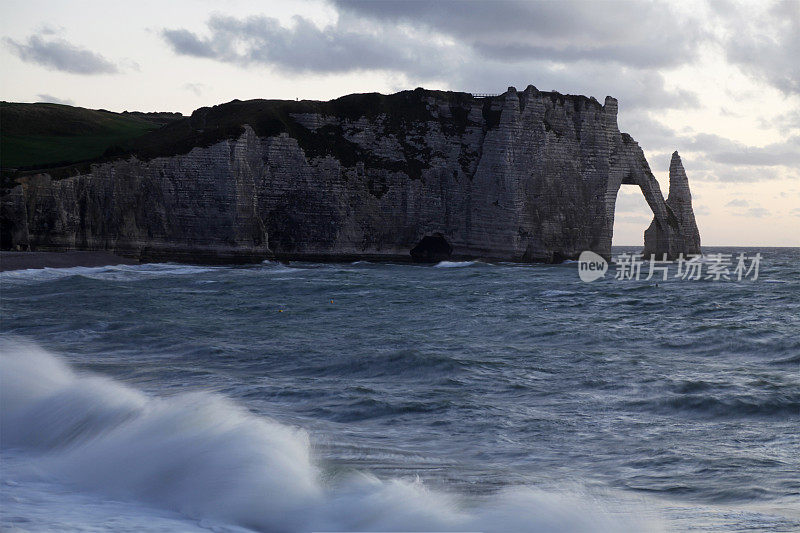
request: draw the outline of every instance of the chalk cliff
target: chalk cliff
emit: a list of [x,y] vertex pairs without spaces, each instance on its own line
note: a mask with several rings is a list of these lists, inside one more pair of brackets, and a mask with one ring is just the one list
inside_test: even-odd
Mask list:
[[654,255],[658,258],[665,256],[673,260],[680,254],[699,254],[701,250],[699,232],[692,207],[691,196],[687,177],[679,155],[676,150],[672,155],[669,176],[669,191],[666,204],[676,220],[669,218],[668,222],[673,224],[677,223],[677,231],[667,232],[655,217],[645,233],[645,247],[643,254],[647,257]]
[[254,261],[268,258],[340,260],[354,259],[433,260],[448,258],[551,262],[575,257],[584,249],[610,256],[615,202],[621,184],[639,185],[655,217],[646,237],[646,251],[674,255],[700,248],[686,177],[677,154],[672,159],[670,196],[666,202],[639,145],[617,127],[617,100],[608,96],[602,105],[593,98],[538,91],[533,85],[521,92],[512,87],[497,97],[476,98],[469,94],[418,89],[390,95],[353,95],[329,102],[238,101],[200,110],[142,138],[134,150],[114,160],[92,165],[89,171],[61,179],[38,173],[5,194],[0,203],[3,248],[46,250],[104,250],[145,260],[211,261]]

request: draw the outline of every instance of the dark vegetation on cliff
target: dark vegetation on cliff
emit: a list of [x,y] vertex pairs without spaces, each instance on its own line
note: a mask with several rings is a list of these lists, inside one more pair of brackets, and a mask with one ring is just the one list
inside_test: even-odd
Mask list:
[[[198,146],[203,147],[241,135],[245,124],[251,126],[257,135],[264,137],[274,136],[284,133],[295,139],[309,158],[331,155],[348,167],[362,161],[368,166],[398,171],[403,170],[413,177],[419,176],[429,154],[422,153],[425,149],[417,148],[422,142],[405,142],[412,140],[421,124],[437,119],[428,108],[426,98],[434,93],[449,104],[451,117],[440,121],[445,127],[454,128],[462,132],[468,125],[467,116],[473,97],[467,93],[431,91],[418,89],[389,95],[370,93],[349,95],[330,101],[236,100],[220,105],[198,109],[189,117],[143,136],[135,141],[130,153],[142,159],[183,154]],[[313,131],[299,124],[293,116],[312,113],[347,121],[356,121],[363,117],[370,120],[378,116],[384,116],[387,131],[392,131],[404,148],[405,161],[391,161],[381,160],[346,139],[341,126],[330,124]]]
[[[352,94],[331,101],[237,100],[211,107],[198,108],[188,118],[176,113],[115,113],[103,110],[92,110],[56,104],[32,104],[2,103],[0,109],[2,189],[13,186],[19,177],[45,170],[56,179],[89,172],[91,164],[132,156],[145,160],[188,153],[193,147],[204,147],[241,135],[245,124],[250,125],[259,136],[267,137],[285,133],[296,139],[308,157],[331,155],[348,167],[362,161],[369,167],[404,172],[417,179],[432,154],[425,152],[423,139],[417,130],[423,122],[435,120],[446,130],[461,134],[471,125],[468,116],[475,97],[468,93],[418,89],[387,95],[376,93]],[[390,161],[379,159],[347,140],[340,125],[326,125],[314,131],[301,126],[292,115],[312,113],[353,121],[384,115],[387,130],[394,133],[404,150],[404,161]],[[498,125],[501,110],[492,102],[499,97],[480,98],[485,128],[492,129]],[[595,99],[552,92],[550,98],[563,104],[564,99],[579,99],[575,106],[600,105]],[[449,105],[449,117],[435,117],[427,104],[431,96]]]
[[80,162],[98,160],[114,152],[123,153],[131,148],[133,140],[183,117],[178,113],[152,113],[132,112],[116,113],[104,110],[93,110],[66,105],[46,103],[16,103],[0,102],[0,166],[2,170],[4,185],[9,186],[14,176],[38,169],[68,167]]
[[[145,160],[188,153],[193,147],[204,147],[241,135],[245,124],[250,125],[258,135],[267,137],[285,133],[296,139],[309,157],[333,155],[348,166],[360,161],[395,170],[404,169],[400,162],[371,161],[372,157],[345,139],[340,127],[329,125],[313,132],[298,124],[292,114],[315,113],[355,121],[362,117],[370,119],[385,114],[388,128],[404,140],[416,124],[435,119],[427,108],[424,98],[434,92],[418,89],[389,95],[374,93],[348,95],[331,101],[237,100],[211,107],[198,108],[190,117],[169,113],[115,113],[103,110],[92,110],[57,104],[24,104],[3,102],[0,108],[0,130],[2,134],[0,165],[3,170],[3,189],[13,185],[17,177],[45,170],[55,179],[88,172],[92,164],[132,156]],[[447,123],[463,131],[466,126],[469,104],[473,98],[469,93],[436,92],[452,103],[453,117]],[[420,174],[425,154],[412,153],[406,153],[410,174]]]
[[42,167],[98,158],[114,145],[123,146],[143,135],[181,117],[178,113],[115,113],[103,110],[93,110],[65,105],[45,103],[26,104],[1,102],[0,107],[0,129],[2,168]]
[[[500,108],[492,105],[494,99],[503,97],[476,98],[469,93],[418,89],[387,95],[376,93],[352,94],[331,101],[237,100],[211,107],[199,108],[190,116],[137,139],[130,153],[142,159],[186,153],[196,146],[208,146],[225,139],[233,139],[242,134],[244,124],[250,125],[258,135],[267,137],[285,133],[296,139],[309,157],[332,155],[348,166],[370,158],[369,154],[361,153],[356,146],[343,138],[341,128],[329,125],[312,132],[296,122],[292,115],[312,113],[353,121],[363,117],[369,120],[381,115],[385,117],[387,131],[393,132],[403,146],[407,137],[412,137],[420,124],[429,121],[438,121],[447,132],[463,133],[470,124],[468,116],[473,101],[481,101],[483,118],[488,129],[496,128],[500,117]],[[576,99],[576,107],[590,105],[602,107],[595,99],[577,95],[554,93],[544,93],[563,106],[565,99]],[[428,104],[431,96],[447,104],[449,114],[446,118],[435,116]],[[422,154],[406,153],[406,159],[410,164]]]

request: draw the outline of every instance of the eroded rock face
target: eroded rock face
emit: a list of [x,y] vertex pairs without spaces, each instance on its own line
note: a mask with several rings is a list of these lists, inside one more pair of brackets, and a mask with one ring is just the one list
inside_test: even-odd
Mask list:
[[693,211],[688,179],[679,155],[676,150],[672,155],[670,166],[669,180],[670,184],[668,197],[666,201],[668,212],[667,226],[663,225],[655,218],[645,233],[645,248],[643,253],[647,258],[654,254],[657,259],[665,256],[669,259],[674,259],[680,255],[697,254],[701,253],[699,232]]
[[[211,261],[249,261],[273,257],[291,259],[411,259],[410,252],[428,236],[440,235],[452,250],[448,258],[518,261],[557,261],[578,256],[584,249],[610,256],[615,199],[621,183],[639,184],[661,229],[655,239],[674,253],[695,242],[682,236],[693,227],[690,201],[685,211],[685,193],[670,206],[666,203],[638,144],[617,128],[617,100],[607,97],[603,105],[590,98],[541,92],[531,85],[521,93],[512,88],[498,97],[477,99],[462,93],[445,93],[419,89],[385,97],[399,99],[403,111],[361,113],[350,106],[345,114],[290,113],[288,132],[258,134],[247,124],[233,137],[185,153],[143,161],[134,157],[94,166],[89,174],[58,180],[38,174],[2,198],[3,244],[34,250],[105,250],[146,260]],[[208,133],[206,107],[175,126]],[[212,110],[224,115],[227,104]],[[259,132],[273,125],[262,121]]]

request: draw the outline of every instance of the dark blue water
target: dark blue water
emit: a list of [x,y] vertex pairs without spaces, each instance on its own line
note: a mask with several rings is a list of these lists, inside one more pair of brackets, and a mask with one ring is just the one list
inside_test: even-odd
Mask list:
[[[605,279],[586,284],[578,278],[577,265],[442,264],[435,267],[382,264],[270,264],[242,267],[159,265],[3,273],[1,306],[6,357],[15,362],[3,373],[19,382],[46,383],[27,404],[4,390],[5,478],[0,523],[24,529],[109,527],[138,529],[161,519],[165,527],[237,527],[281,531],[340,530],[456,530],[537,531],[623,529],[792,531],[800,528],[800,249],[747,249],[763,255],[758,281],[640,281]],[[113,378],[96,391],[84,382],[92,372]],[[138,399],[123,402],[123,416],[107,407],[130,393]],[[228,496],[243,507],[204,504]],[[282,471],[273,464],[292,463],[302,471]],[[168,456],[194,456],[201,467]],[[85,513],[75,513],[75,498],[84,498]],[[292,450],[261,457],[262,448]],[[152,487],[175,482],[163,495]],[[263,436],[247,433],[266,423]],[[277,445],[270,438],[294,431]],[[87,475],[99,462],[102,474]]]

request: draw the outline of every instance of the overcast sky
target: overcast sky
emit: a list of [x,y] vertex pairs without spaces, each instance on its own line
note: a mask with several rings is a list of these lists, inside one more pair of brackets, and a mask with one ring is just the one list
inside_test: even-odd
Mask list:
[[[704,245],[800,245],[800,0],[780,3],[693,2],[583,2],[321,1],[176,1],[142,2],[5,0],[0,8],[0,99],[25,102],[46,101],[113,110],[178,111],[187,114],[197,107],[248,98],[328,99],[354,92],[392,92],[416,87],[498,93],[510,85],[594,96],[601,102],[607,94],[619,98],[619,125],[641,144],[666,196],[669,158],[673,149],[681,152],[693,192],[694,207]],[[637,188],[624,185],[619,195],[614,243],[640,245],[652,215]]]

